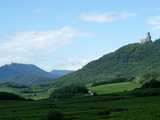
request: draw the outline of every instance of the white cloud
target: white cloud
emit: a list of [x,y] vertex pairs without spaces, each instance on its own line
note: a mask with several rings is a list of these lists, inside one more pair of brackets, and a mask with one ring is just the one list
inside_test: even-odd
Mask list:
[[72,70],[76,70],[80,69],[88,63],[99,58],[100,57],[91,57],[87,58],[67,58],[63,61],[61,61],[61,63],[56,66],[56,68],[61,69]]
[[159,31],[160,27],[160,16],[155,16],[157,17],[154,17],[148,20],[147,23],[153,27],[153,29],[158,29]]
[[90,22],[105,23],[111,22],[119,20],[124,20],[131,16],[136,16],[136,15],[135,13],[123,12],[104,12],[102,13],[85,13],[80,15],[80,19],[84,21]]
[[79,32],[76,30],[70,27],[63,27],[59,29],[48,30],[44,31],[32,31],[18,32],[8,38],[9,39],[2,40],[2,42],[0,42],[0,65],[12,62],[31,63],[34,61],[34,62],[50,56],[54,52],[58,49],[72,42],[74,38],[78,37],[79,36]]
[[66,60],[64,61],[58,65],[57,66],[56,68],[70,70],[75,70],[79,69],[88,63],[90,61],[87,59],[83,59],[85,58],[81,59],[67,58],[68,59],[64,59]]

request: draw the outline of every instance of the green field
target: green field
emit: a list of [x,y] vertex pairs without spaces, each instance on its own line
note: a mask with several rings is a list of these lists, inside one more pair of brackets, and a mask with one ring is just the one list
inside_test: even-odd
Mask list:
[[[22,96],[28,99],[29,98],[36,100],[48,98],[50,94],[53,90],[53,89],[44,88],[40,87],[34,87],[26,89],[18,88],[14,88],[3,86],[1,86],[0,89],[0,91],[7,92],[9,92],[17,94]],[[102,85],[97,86],[93,87],[89,87],[90,90],[94,92],[95,92],[100,95],[105,94],[121,92],[126,91],[132,90],[140,86],[138,85],[140,84],[138,84],[131,82],[122,82],[120,83],[114,83]]]
[[[4,101],[0,100],[0,120],[43,120],[45,119],[41,119],[49,112],[52,111],[57,110],[63,113],[64,115],[65,120],[160,120],[160,95],[155,96],[141,97],[137,97],[133,95],[120,93],[121,92],[126,91],[130,91],[136,88],[140,87],[141,86],[137,84],[132,82],[122,82],[120,83],[116,83],[101,85],[93,87],[89,87],[89,89],[99,94],[98,96],[93,96],[87,95],[79,96],[67,99],[44,100],[30,101],[16,101],[12,100],[8,101]],[[46,97],[50,91],[47,92],[47,90],[36,87],[31,88],[31,93],[27,90],[29,96],[34,98],[37,99]],[[32,96],[32,95],[35,91],[36,95],[37,96]],[[117,93],[115,94],[108,94],[107,96],[107,93]],[[25,91],[20,91],[21,93]],[[2,87],[0,90],[3,90]],[[8,90],[10,89],[5,88]],[[155,89],[158,90],[160,89]]]
[[60,101],[56,102],[44,100],[42,101],[0,101],[0,120],[41,120],[42,116],[43,116],[48,112],[57,109],[63,112],[65,116],[66,120],[159,120],[160,118],[160,96],[151,97],[127,98],[126,99],[110,97],[106,96],[88,96],[86,97],[70,99],[64,101]]
[[120,82],[122,83],[118,83],[106,84],[93,87],[89,87],[90,90],[97,93],[98,94],[105,94],[114,93],[128,91],[132,90],[139,87],[141,85],[131,82]]
[[4,86],[0,86],[0,92],[5,92],[14,93],[24,97],[24,98],[37,100],[41,99],[45,99],[49,97],[50,93],[54,90],[52,89],[42,87],[38,87],[24,88],[17,88]]

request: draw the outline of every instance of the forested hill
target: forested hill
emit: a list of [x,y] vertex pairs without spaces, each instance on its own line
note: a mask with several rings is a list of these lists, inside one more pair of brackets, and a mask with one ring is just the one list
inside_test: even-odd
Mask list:
[[53,76],[49,73],[45,71],[34,65],[30,64],[25,64],[14,63],[6,65],[0,67],[0,83],[8,83],[8,82],[21,85],[26,85],[41,84],[47,82],[47,80],[53,80],[54,78],[54,76]]
[[72,84],[86,84],[93,83],[99,81],[115,81],[119,79],[119,78],[123,78],[128,81],[146,72],[156,72],[160,71],[160,39],[157,40],[153,42],[139,43],[130,44],[122,47],[117,50],[116,51],[109,54],[105,55],[99,59],[91,62],[85,66],[81,69],[73,73],[63,77],[57,80],[57,81],[54,86],[62,86]]

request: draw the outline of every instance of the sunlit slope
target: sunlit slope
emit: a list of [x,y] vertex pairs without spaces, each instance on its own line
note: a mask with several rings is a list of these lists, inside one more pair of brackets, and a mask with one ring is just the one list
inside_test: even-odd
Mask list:
[[141,75],[147,72],[160,71],[160,40],[156,40],[155,42],[147,43],[141,44],[143,43],[136,43],[127,45],[109,54],[105,55],[99,59],[91,62],[78,71],[63,77],[57,80],[55,84],[55,86],[59,87],[71,84],[87,84],[96,82],[101,81],[111,81],[118,78],[124,78],[128,81],[131,81],[131,79]]
[[122,82],[120,83],[116,83],[108,84],[100,85],[93,87],[89,87],[90,90],[98,94],[106,94],[115,93],[119,92],[130,91],[136,88],[140,87],[141,86],[137,83],[131,82]]

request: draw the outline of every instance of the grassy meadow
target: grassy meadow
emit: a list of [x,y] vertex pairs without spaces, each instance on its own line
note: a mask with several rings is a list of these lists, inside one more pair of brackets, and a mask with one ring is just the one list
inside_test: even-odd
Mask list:
[[[89,87],[90,90],[97,93],[97,96],[92,96],[88,95],[84,96],[78,96],[66,99],[41,99],[43,98],[47,98],[52,90],[48,89],[43,89],[39,87],[33,87],[30,89],[21,89],[21,91],[15,88],[14,89],[16,93],[23,94],[27,98],[32,98],[36,101],[6,100],[8,101],[0,100],[0,120],[47,120],[43,119],[46,115],[48,113],[52,111],[58,110],[64,114],[64,120],[159,120],[160,118],[160,95],[154,96],[137,97],[127,94],[122,94],[127,92],[125,91],[131,91],[141,86],[133,82],[122,82],[118,83],[114,83],[95,86],[93,87]],[[13,89],[2,88],[2,86],[0,90],[11,90]]]
[[101,85],[100,85],[92,87],[89,87],[90,90],[94,92],[96,92],[96,93],[101,95],[102,94],[106,94],[115,93],[119,92],[130,91],[136,88],[140,87],[141,86],[137,83],[131,82],[122,82],[118,83],[114,83]]
[[44,99],[48,98],[50,94],[53,90],[48,88],[48,87],[46,88],[37,86],[25,88],[7,87],[9,86],[0,86],[0,92],[6,92],[18,94],[18,95],[22,96],[27,99],[32,99],[37,100]]
[[43,116],[48,112],[56,109],[64,113],[65,119],[68,120],[159,120],[160,118],[160,112],[159,114],[160,108],[160,96],[144,97],[122,98],[113,97],[105,96],[86,96],[88,97],[83,97],[75,98],[59,101],[51,101],[47,100],[35,101],[0,101],[0,120],[42,120]]

